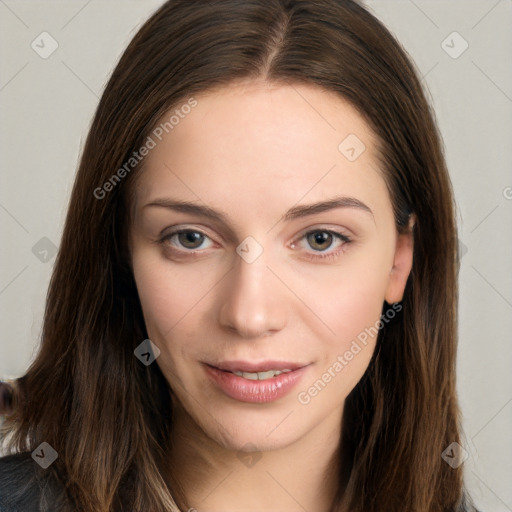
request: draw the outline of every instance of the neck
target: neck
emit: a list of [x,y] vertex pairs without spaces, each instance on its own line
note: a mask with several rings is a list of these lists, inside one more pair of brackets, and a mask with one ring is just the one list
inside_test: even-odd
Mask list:
[[186,510],[196,510],[200,512],[217,512],[238,511],[251,512],[272,511],[303,512],[307,510],[330,512],[340,479],[339,448],[341,421],[339,409],[335,413],[339,418],[335,421],[324,421],[313,430],[287,446],[270,451],[260,452],[257,447],[249,443],[240,451],[224,446],[207,436],[204,432],[181,407],[176,412],[172,438],[171,466],[185,497]]

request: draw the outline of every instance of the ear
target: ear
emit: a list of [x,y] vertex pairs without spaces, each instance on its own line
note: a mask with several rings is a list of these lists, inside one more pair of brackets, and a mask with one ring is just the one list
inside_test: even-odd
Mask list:
[[390,272],[389,279],[386,291],[385,300],[390,304],[396,303],[402,300],[407,280],[412,269],[414,241],[413,236],[413,228],[415,221],[414,215],[411,215],[407,231],[403,233],[399,233],[397,237],[393,266]]

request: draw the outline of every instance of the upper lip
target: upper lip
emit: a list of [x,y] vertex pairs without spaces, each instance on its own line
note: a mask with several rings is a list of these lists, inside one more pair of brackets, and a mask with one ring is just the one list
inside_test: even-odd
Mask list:
[[267,361],[257,362],[239,361],[224,361],[217,363],[207,363],[208,365],[224,371],[229,371],[231,372],[238,371],[250,373],[263,372],[273,370],[295,370],[308,365],[294,362],[280,361]]

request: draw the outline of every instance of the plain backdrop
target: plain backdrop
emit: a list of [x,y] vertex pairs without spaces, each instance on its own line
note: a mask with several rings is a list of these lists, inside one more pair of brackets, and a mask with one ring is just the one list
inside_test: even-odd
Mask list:
[[[512,444],[510,435],[512,423],[512,171],[512,0],[378,0],[365,3],[401,41],[417,65],[437,115],[458,205],[461,253],[458,370],[458,387],[468,459],[464,462],[466,483],[478,506],[486,512],[512,511]],[[161,0],[118,1],[104,0],[28,1],[0,0],[0,54],[1,158],[0,221],[1,236],[0,299],[1,311],[0,380],[22,376],[37,351],[47,287],[59,242],[78,159],[93,114],[103,88],[120,55],[143,21],[161,4]]]

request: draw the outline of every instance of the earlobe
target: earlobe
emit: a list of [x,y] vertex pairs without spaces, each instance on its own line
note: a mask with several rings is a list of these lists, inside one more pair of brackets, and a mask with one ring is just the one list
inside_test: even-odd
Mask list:
[[393,266],[390,272],[388,284],[386,291],[385,299],[389,304],[402,301],[406,284],[412,268],[413,258],[414,239],[413,234],[413,229],[415,222],[415,216],[411,214],[407,231],[403,233],[398,233],[397,238]]

